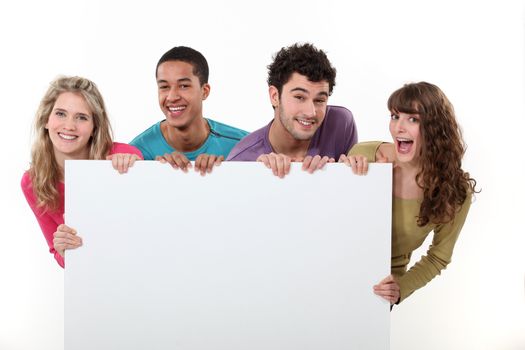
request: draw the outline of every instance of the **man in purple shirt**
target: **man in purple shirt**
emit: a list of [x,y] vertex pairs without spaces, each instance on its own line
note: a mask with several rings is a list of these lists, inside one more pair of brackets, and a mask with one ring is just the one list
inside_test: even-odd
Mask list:
[[274,119],[267,125],[243,138],[229,153],[227,160],[238,161],[261,161],[278,176],[282,177],[289,172],[291,162],[296,161],[303,162],[302,169],[312,172],[323,167],[327,162],[332,162],[348,152],[357,141],[357,132],[352,113],[344,107],[328,106],[327,102],[335,84],[336,71],[324,52],[308,44],[296,44],[282,49],[275,55],[274,60],[268,67],[269,96],[274,110]]

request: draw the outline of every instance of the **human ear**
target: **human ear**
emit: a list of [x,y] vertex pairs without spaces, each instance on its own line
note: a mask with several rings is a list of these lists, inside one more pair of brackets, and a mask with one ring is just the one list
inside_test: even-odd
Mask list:
[[208,83],[206,83],[201,87],[202,91],[202,100],[206,100],[210,93],[211,87]]
[[269,85],[269,95],[272,106],[275,108],[279,106],[279,92],[277,88],[275,86],[271,85],[270,87]]

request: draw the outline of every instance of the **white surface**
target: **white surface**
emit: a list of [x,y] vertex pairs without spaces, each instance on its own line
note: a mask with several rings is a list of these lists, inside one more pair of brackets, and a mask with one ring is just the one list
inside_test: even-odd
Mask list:
[[279,179],[260,163],[229,163],[217,168],[211,176],[202,177],[194,172],[185,174],[157,162],[139,162],[127,175],[119,176],[106,161],[68,161],[66,167],[66,219],[83,234],[84,247],[68,253],[65,277],[65,345],[67,350],[98,349],[322,349],[386,349],[389,345],[389,304],[372,293],[372,285],[390,273],[391,164],[374,165],[367,177],[354,176],[348,167],[337,163],[315,174],[304,173],[296,163],[287,178]]
[[347,106],[354,112],[361,141],[377,139],[389,140],[386,101],[390,93],[407,81],[427,80],[441,86],[454,105],[468,146],[463,165],[478,181],[483,191],[472,206],[454,252],[453,261],[442,275],[414,294],[392,312],[391,349],[522,350],[525,346],[525,265],[523,220],[525,191],[523,184],[525,162],[520,158],[525,127],[524,88],[525,13],[523,1],[444,1],[434,2],[409,0],[347,1],[304,1],[300,3],[271,0],[258,2],[216,1],[185,2],[152,0],[140,3],[126,3],[91,0],[29,1],[0,3],[0,28],[2,35],[2,55],[0,59],[0,89],[3,133],[0,139],[0,149],[4,152],[0,175],[0,235],[2,246],[0,257],[0,350],[59,350],[63,348],[63,273],[47,250],[46,242],[18,186],[23,171],[28,168],[31,139],[30,126],[38,104],[50,80],[59,74],[86,75],[98,84],[106,100],[117,141],[127,141],[163,117],[157,105],[154,67],[159,57],[173,45],[184,44],[200,49],[210,61],[212,93],[204,105],[204,115],[251,131],[267,123],[272,115],[267,95],[265,68],[276,50],[295,41],[307,40],[326,50],[338,71],[337,84],[329,102]]

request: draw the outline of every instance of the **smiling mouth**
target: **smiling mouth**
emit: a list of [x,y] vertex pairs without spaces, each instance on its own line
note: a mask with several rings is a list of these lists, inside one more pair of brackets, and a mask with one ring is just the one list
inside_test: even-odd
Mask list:
[[62,139],[67,141],[71,141],[76,139],[77,138],[79,137],[75,135],[71,135],[60,133],[58,133],[58,136]]
[[168,107],[168,110],[173,113],[177,113],[182,111],[186,109],[186,106],[172,106]]
[[296,119],[297,122],[301,125],[305,127],[311,127],[314,123],[315,125],[315,120],[300,119]]
[[407,154],[411,151],[414,141],[406,138],[396,138],[396,143],[398,152],[401,154]]

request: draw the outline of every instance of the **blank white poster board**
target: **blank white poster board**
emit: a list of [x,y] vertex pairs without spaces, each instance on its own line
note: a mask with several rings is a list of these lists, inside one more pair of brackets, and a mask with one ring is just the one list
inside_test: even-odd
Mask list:
[[284,179],[277,178],[260,163],[234,162],[224,163],[203,177],[192,171],[184,173],[159,162],[137,162],[128,174],[119,175],[108,161],[66,161],[66,222],[78,231],[85,243],[81,248],[67,252],[65,276],[65,350],[141,349],[223,350],[268,349],[389,349],[389,304],[372,293],[372,286],[390,273],[391,166],[387,164],[371,164],[368,176],[356,176],[343,164],[331,164],[312,175],[302,171],[299,164],[293,164],[290,174]]

